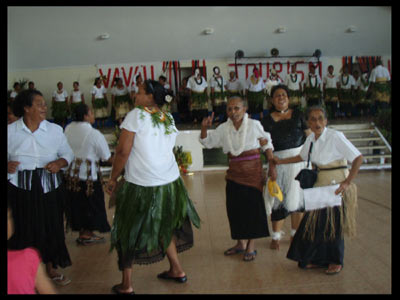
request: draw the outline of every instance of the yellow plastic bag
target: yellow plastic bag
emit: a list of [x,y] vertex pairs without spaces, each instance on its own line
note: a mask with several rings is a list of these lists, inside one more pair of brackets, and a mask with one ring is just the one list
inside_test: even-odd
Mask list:
[[267,183],[268,191],[271,197],[275,197],[280,201],[282,202],[283,200],[283,195],[279,186],[276,181],[268,180],[268,185]]

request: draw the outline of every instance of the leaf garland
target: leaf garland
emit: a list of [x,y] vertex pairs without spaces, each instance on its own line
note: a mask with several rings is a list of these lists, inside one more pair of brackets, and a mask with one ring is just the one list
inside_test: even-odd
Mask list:
[[145,111],[150,114],[151,119],[152,121],[153,127],[160,127],[160,124],[163,124],[165,129],[165,134],[168,135],[176,131],[177,130],[173,128],[174,121],[172,116],[160,110],[156,110],[148,107],[140,106],[135,106],[141,110],[140,115],[140,119],[144,120],[144,111]]

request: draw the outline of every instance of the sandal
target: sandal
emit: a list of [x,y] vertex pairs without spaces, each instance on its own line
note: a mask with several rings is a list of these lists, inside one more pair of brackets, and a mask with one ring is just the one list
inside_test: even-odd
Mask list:
[[[326,275],[335,275],[341,272],[341,271],[343,267],[342,265],[329,265],[328,269],[325,272]],[[331,267],[334,266],[336,267]]]
[[231,247],[233,248],[230,248],[224,252],[224,255],[227,256],[238,254],[244,253],[245,249],[241,249],[236,247]]
[[49,278],[56,284],[61,286],[65,286],[69,284],[71,281],[71,280],[62,274],[60,274],[60,275],[52,277]]
[[187,280],[187,276],[185,275],[181,277],[171,277],[168,273],[168,271],[165,271],[157,275],[157,279],[158,278],[166,280],[171,280],[175,281],[179,283],[185,283]]
[[244,255],[243,260],[247,262],[255,260],[255,258],[257,254],[257,250],[252,251],[254,252],[246,252]]
[[119,295],[134,295],[135,293],[134,291],[126,293],[121,292],[118,288],[119,286],[120,288],[120,284],[116,284],[118,285],[114,285],[112,288],[112,292]]

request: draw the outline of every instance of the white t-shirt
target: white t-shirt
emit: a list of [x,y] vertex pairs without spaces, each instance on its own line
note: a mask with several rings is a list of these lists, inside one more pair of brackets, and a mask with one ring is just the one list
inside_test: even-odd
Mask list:
[[[270,133],[264,131],[263,127],[260,122],[260,121],[248,118],[247,113],[247,133],[244,140],[244,147],[243,151],[246,151],[254,149],[259,149],[260,145],[259,138],[267,139],[268,143],[265,149],[274,149]],[[200,143],[207,148],[213,148],[222,147],[223,152],[226,153],[230,152],[230,144],[228,140],[228,131],[230,127],[228,123],[233,121],[229,120],[221,124],[214,130],[208,130],[206,139],[199,138]],[[239,130],[234,129],[229,133],[232,135],[231,140],[233,149],[239,149],[244,129],[243,122]]]
[[195,76],[191,76],[188,81],[187,84],[187,88],[191,90],[192,91],[200,93],[204,92],[204,91],[208,86],[208,85],[204,77],[202,75],[201,78],[201,82],[199,85],[195,80]]
[[90,93],[93,95],[95,95],[95,99],[100,99],[104,98],[104,93],[105,95],[107,91],[105,87],[103,85],[99,88],[96,87],[98,86],[93,86]]
[[112,89],[111,94],[115,96],[120,96],[125,95],[129,93],[128,89],[124,86],[122,87],[124,88],[120,89],[116,86],[115,85]]
[[258,82],[254,85],[251,81],[250,76],[247,81],[246,88],[248,90],[254,92],[258,92],[263,90],[267,87],[266,86],[263,79],[260,77],[258,78]]
[[[93,180],[97,180],[97,174],[96,161],[102,160],[105,161],[109,159],[111,155],[108,144],[103,134],[99,130],[95,129],[87,122],[76,122],[74,121],[65,128],[65,135],[71,148],[73,151],[76,158],[81,158],[83,161],[80,167],[79,177],[82,181],[87,179],[87,166],[85,160],[87,159],[91,160],[91,173]],[[73,172],[75,165],[75,161],[73,163],[70,175],[73,176]]]
[[351,86],[355,86],[355,81],[353,76],[351,75],[344,76],[343,74],[339,76],[338,81],[340,85],[341,89],[351,89]]
[[334,75],[330,76],[332,75],[329,74],[324,77],[323,82],[325,84],[325,88],[335,88],[336,90],[337,86],[338,78]]
[[289,75],[288,73],[285,79],[285,84],[288,88],[289,90],[293,90],[295,91],[300,90],[301,79],[301,75],[297,73],[295,74],[290,73]]
[[[48,122],[47,119],[41,122],[38,129],[32,133],[30,129],[25,124],[22,117],[20,119],[8,125],[8,147],[7,151],[8,161],[17,161],[21,163],[18,166],[17,171],[28,170],[33,170],[37,168],[43,168],[46,164],[59,158],[63,158],[70,164],[74,157],[73,152],[69,145],[65,135],[64,135],[62,127],[56,124]],[[8,178],[13,185],[17,186],[18,176],[17,172],[12,174],[8,174]],[[54,188],[57,188],[60,183],[59,181]]]
[[226,91],[226,84],[227,82],[224,77],[215,78],[213,75],[212,78],[210,80],[210,86],[212,89],[213,87],[215,92],[221,92],[221,88],[220,85],[223,85],[223,90]]
[[233,81],[228,80],[226,83],[227,90],[232,91],[241,91],[243,90],[242,83],[237,79],[236,79]]
[[15,90],[11,92],[10,97],[11,98],[15,98],[18,94]]
[[67,100],[68,94],[63,88],[62,93],[58,93],[58,91],[54,91],[53,93],[53,97],[54,97],[56,102],[65,102]]
[[311,133],[307,138],[300,152],[300,155],[305,162],[308,158],[309,148],[312,141],[313,143],[313,147],[310,158],[310,161],[318,165],[326,165],[334,161],[339,160],[345,159],[350,163],[357,157],[361,154],[359,150],[346,138],[342,132],[337,131],[330,128],[325,127],[324,131],[319,138],[315,142],[315,134]]
[[72,101],[73,103],[77,103],[82,102],[82,98],[81,96],[83,95],[80,90],[76,91],[74,89],[71,93],[72,97]]
[[389,82],[391,79],[391,77],[389,72],[387,68],[386,68],[381,65],[376,66],[371,72],[369,80],[371,82],[375,82],[377,78],[386,78]]
[[266,82],[266,88],[268,95],[271,95],[271,91],[273,86],[280,85],[278,84],[282,83],[281,79],[278,77],[275,79],[268,78]]
[[[126,115],[126,116],[120,127],[121,128],[135,133],[133,145],[127,162],[125,166],[125,177],[126,181],[143,186],[156,186],[168,184],[176,180],[180,175],[178,166],[173,153],[173,149],[178,132],[173,121],[171,126],[175,130],[169,134],[165,134],[165,128],[163,124],[158,127],[154,127],[152,121],[150,113],[139,108],[135,108]],[[167,114],[172,118],[171,114]]]

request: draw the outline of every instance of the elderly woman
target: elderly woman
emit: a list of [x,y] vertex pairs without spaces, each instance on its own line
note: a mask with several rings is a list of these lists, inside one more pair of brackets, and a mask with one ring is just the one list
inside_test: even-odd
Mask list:
[[[270,132],[274,145],[274,156],[281,158],[291,157],[299,154],[307,135],[311,133],[306,124],[301,110],[289,108],[290,101],[288,95],[290,90],[284,85],[276,85],[271,90],[273,110],[261,121],[265,131]],[[266,189],[265,194],[267,213],[271,214],[272,230],[272,240],[270,246],[271,249],[279,249],[279,242],[281,238],[281,231],[285,218],[291,214],[291,240],[297,229],[302,217],[302,212],[304,209],[304,203],[299,182],[295,180],[296,175],[306,166],[306,162],[300,162],[295,164],[283,165],[277,166],[277,182],[281,189],[284,197],[283,202],[280,202],[277,198],[271,197]]]
[[73,121],[66,127],[65,132],[68,142],[75,154],[75,158],[67,172],[67,187],[70,191],[69,197],[71,210],[69,216],[69,225],[73,231],[79,231],[78,244],[89,245],[104,241],[104,237],[97,236],[93,231],[105,232],[109,232],[111,228],[108,222],[105,207],[104,195],[100,167],[100,160],[112,162],[112,157],[106,140],[103,134],[98,130],[93,128],[92,125],[95,121],[93,110],[89,108],[86,104],[80,103],[73,112]]
[[[215,131],[207,132],[207,128],[211,126],[213,115],[203,120],[201,129],[200,142],[207,148],[222,147],[224,153],[228,153],[229,161],[229,167],[226,177],[226,204],[232,239],[238,241],[235,246],[225,251],[224,255],[231,255],[245,252],[243,260],[248,261],[254,260],[257,253],[255,249],[255,239],[269,236],[268,226],[264,200],[262,194],[265,181],[260,154],[260,148],[267,153],[267,157],[271,160],[273,147],[270,134],[264,131],[259,121],[249,118],[246,112],[246,107],[242,98],[236,96],[229,99],[227,105],[227,112],[228,120],[217,127]],[[271,172],[276,168],[271,164]]]
[[158,82],[150,80],[145,80],[143,89],[136,96],[136,107],[128,113],[121,125],[121,133],[114,160],[110,179],[107,188],[107,193],[112,194],[116,187],[116,181],[121,172],[125,168],[124,176],[126,181],[117,192],[115,216],[111,232],[111,245],[117,249],[118,255],[118,265],[122,275],[122,282],[111,289],[117,294],[134,294],[131,281],[132,269],[132,264],[150,264],[160,261],[167,255],[170,265],[170,270],[158,274],[158,278],[183,283],[188,280],[178,259],[177,253],[187,250],[193,246],[192,222],[199,229],[200,220],[184,186],[173,152],[177,131],[171,114],[163,112],[159,109],[170,100],[164,87]]
[[63,285],[67,284],[71,281],[54,269],[59,266],[63,268],[71,265],[70,257],[65,243],[64,228],[64,200],[65,190],[60,169],[68,166],[73,159],[74,155],[60,126],[45,120],[47,110],[46,103],[41,93],[35,90],[25,90],[19,94],[14,101],[13,108],[14,113],[19,119],[8,126],[8,188],[15,225],[13,237],[9,241],[9,249],[20,249],[31,247],[38,249],[47,268],[48,275],[55,283]]
[[[329,186],[333,184],[340,184],[335,191],[336,195],[342,194],[342,205],[306,211],[287,254],[288,258],[297,261],[299,267],[307,269],[321,267],[327,268],[326,274],[331,275],[339,273],[343,269],[344,247],[344,238],[342,234],[346,233],[350,236],[355,235],[355,212],[357,197],[356,187],[352,181],[358,172],[363,160],[363,156],[347,139],[342,133],[326,127],[327,119],[325,110],[319,106],[313,106],[308,109],[307,118],[308,124],[312,132],[307,138],[299,154],[290,158],[280,159],[274,158],[276,164],[295,163],[307,160],[309,153],[311,162],[316,165],[319,171],[314,187]],[[350,173],[347,168],[347,161],[352,161]]]

